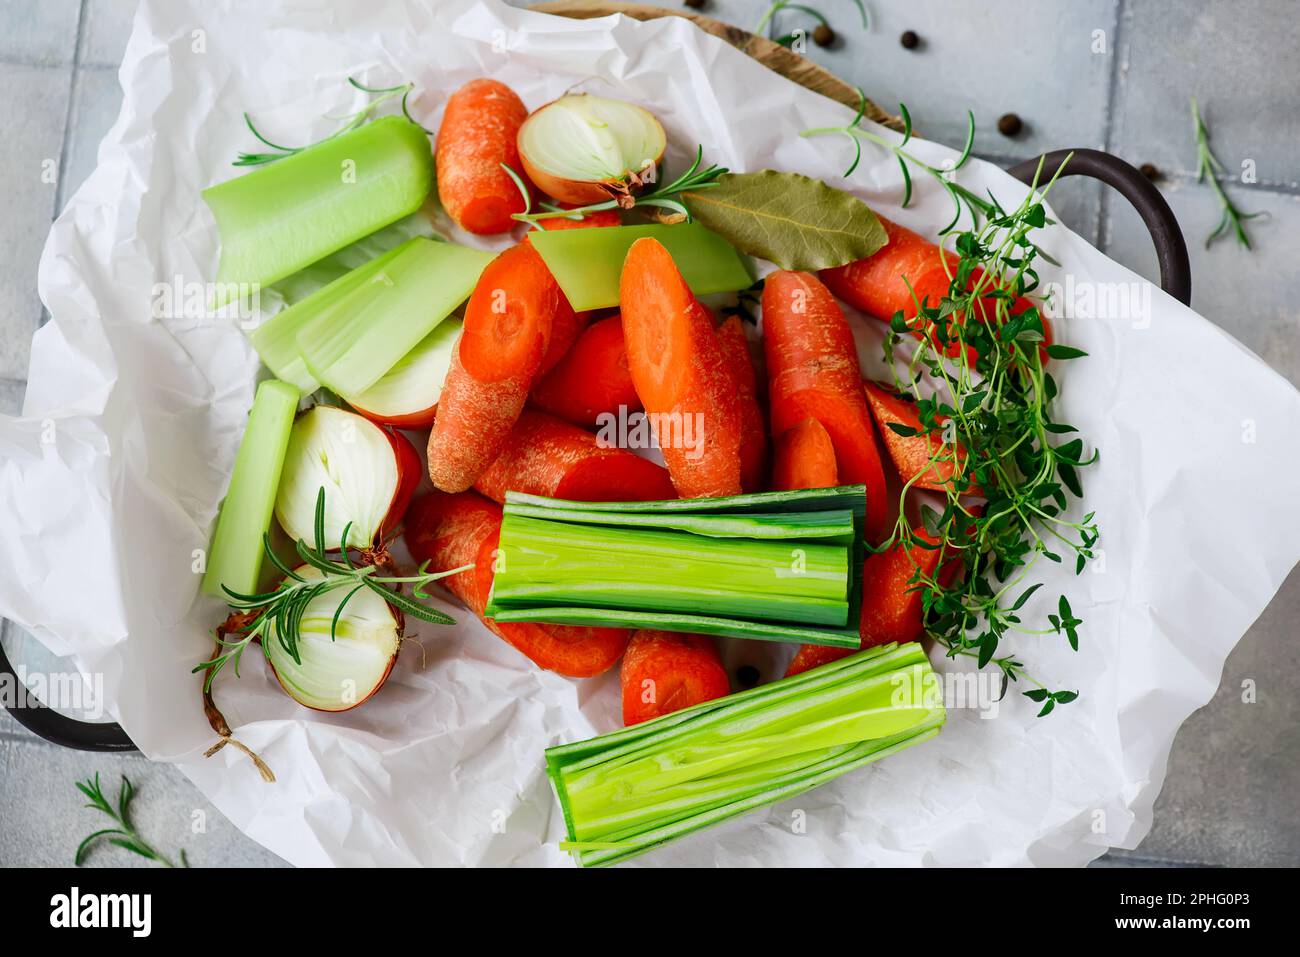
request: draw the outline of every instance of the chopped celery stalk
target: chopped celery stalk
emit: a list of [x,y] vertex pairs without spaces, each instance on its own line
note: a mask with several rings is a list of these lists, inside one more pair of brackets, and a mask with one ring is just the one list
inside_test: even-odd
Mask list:
[[356,395],[370,388],[467,299],[485,266],[494,258],[492,253],[417,236],[395,249],[383,265],[338,300],[337,307],[326,310],[298,331],[296,342],[309,370],[320,382],[340,395]]
[[560,803],[569,840],[564,844],[584,867],[613,864],[714,823],[811,789],[854,769],[935,736],[946,719],[938,684],[923,650],[917,643],[872,649],[797,676],[715,700],[620,731],[546,751],[547,771]]
[[223,596],[223,587],[242,594],[257,594],[264,552],[263,538],[269,527],[299,396],[297,388],[285,382],[267,379],[259,385],[249,417],[249,421],[236,457],[228,492],[222,505],[206,566],[203,588],[207,594]]
[[448,318],[442,322],[412,350],[368,389],[358,394],[342,396],[350,405],[370,416],[397,417],[425,411],[436,404],[451,365],[454,352],[463,324],[455,318]]
[[308,368],[298,348],[297,335],[304,327],[320,316],[337,313],[341,308],[345,308],[350,294],[371,279],[387,265],[398,251],[399,246],[346,273],[261,324],[250,335],[250,340],[262,361],[279,379],[296,385],[304,396],[316,391],[321,386]]
[[222,243],[216,306],[249,295],[252,286],[270,285],[422,207],[433,181],[433,159],[427,136],[417,125],[401,117],[385,117],[208,189],[201,193],[215,217]]
[[850,486],[807,493],[775,493],[689,501],[586,504],[508,493],[501,529],[500,555],[485,614],[501,622],[524,621],[657,629],[857,648],[864,487]]
[[723,239],[696,222],[672,225],[643,225],[571,230],[535,231],[529,234],[529,240],[544,260],[574,309],[580,311],[619,306],[621,272],[628,250],[639,238],[652,237],[661,242],[672,256],[685,281],[696,295],[742,290],[752,285],[754,278],[748,265],[736,250]]

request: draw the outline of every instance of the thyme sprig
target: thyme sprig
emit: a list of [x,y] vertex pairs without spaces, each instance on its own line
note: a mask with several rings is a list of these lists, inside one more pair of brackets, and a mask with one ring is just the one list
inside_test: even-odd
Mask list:
[[[322,487],[317,497],[314,526],[314,547],[299,539],[296,543],[297,558],[321,572],[320,578],[306,578],[295,571],[274,552],[268,535],[263,535],[266,556],[285,577],[270,592],[244,595],[224,587],[233,610],[252,619],[237,639],[227,639],[222,633],[217,636],[218,647],[225,650],[195,667],[192,672],[206,671],[204,690],[209,692],[216,675],[231,662],[238,677],[242,653],[255,640],[265,640],[268,627],[295,662],[301,664],[298,646],[301,635],[301,623],[308,606],[319,596],[341,589],[349,589],[334,611],[329,635],[335,640],[338,623],[350,599],[363,589],[370,589],[403,613],[435,624],[454,624],[454,618],[421,603],[431,597],[424,589],[430,583],[466,570],[470,566],[431,573],[425,561],[413,576],[384,575],[378,564],[355,564],[348,548],[351,523],[344,527],[338,561],[329,557],[325,545],[325,491]],[[413,586],[409,596],[400,591],[401,585]]]
[[[125,849],[169,868],[177,866],[171,860],[151,846],[139,833],[131,820],[130,806],[135,794],[134,787],[126,776],[122,776],[117,802],[111,803],[103,793],[98,772],[93,779],[75,782],[77,789],[91,801],[86,807],[99,811],[107,816],[114,822],[114,826],[96,831],[82,840],[75,853],[74,866],[81,866],[92,845],[100,839],[107,839],[109,843]],[[183,849],[179,856],[179,866],[184,867],[190,866]]]
[[714,164],[702,169],[703,146],[697,146],[696,157],[688,169],[670,182],[657,186],[649,192],[638,194],[631,193],[631,185],[640,185],[648,181],[637,173],[635,183],[608,187],[612,197],[608,200],[571,209],[565,209],[549,203],[542,203],[542,212],[533,212],[530,193],[519,174],[507,164],[501,164],[503,170],[509,175],[524,198],[525,210],[512,216],[516,220],[537,227],[542,220],[561,218],[579,220],[588,214],[617,208],[650,207],[666,209],[688,222],[692,220],[689,210],[677,197],[681,193],[709,188],[718,185],[718,179],[729,171]]
[[409,95],[414,91],[414,82],[391,87],[370,87],[349,76],[347,83],[355,89],[375,97],[359,110],[340,118],[342,125],[334,132],[313,144],[297,147],[278,144],[268,139],[255,125],[249,113],[244,112],[243,117],[248,128],[254,137],[275,152],[240,152],[232,165],[239,167],[265,165],[336,138],[359,127],[371,119],[377,110],[385,103],[400,95],[400,110],[408,120],[421,128],[428,136],[433,134],[412,118],[408,108]]
[[[955,238],[956,261],[943,257],[951,285],[939,303],[914,302],[916,318],[907,320],[901,310],[892,317],[884,348],[898,390],[913,397],[922,430],[891,423],[897,434],[931,436],[932,458],[903,488],[898,520],[883,549],[901,541],[904,547],[940,551],[935,572],[925,572],[918,563],[910,587],[921,593],[926,633],[952,656],[967,656],[1000,669],[1007,685],[1022,679],[1035,686],[1024,694],[1042,705],[1040,716],[1077,698],[1078,691],[1051,690],[1028,674],[1018,657],[998,653],[1010,635],[1060,635],[1077,652],[1081,622],[1062,593],[1044,627],[1031,627],[1022,620],[1023,608],[1043,583],[1028,580],[1039,559],[1061,564],[1064,554],[1074,554],[1075,574],[1081,574],[1100,536],[1092,511],[1076,521],[1066,516],[1070,497],[1082,498],[1079,470],[1097,462],[1098,452],[1085,456],[1084,443],[1073,426],[1055,421],[1051,411],[1058,387],[1043,358],[1065,361],[1087,354],[1062,344],[1045,345],[1045,329],[1039,308],[1030,298],[1040,282],[1034,265],[1040,253],[1029,234],[1048,223],[1042,202],[1056,177],[1039,192],[1037,175],[1028,195],[1016,210],[995,214],[985,225],[961,233]],[[923,533],[913,529],[903,507],[908,490],[937,466],[954,474],[942,493],[942,507],[921,506]],[[895,349],[903,340],[917,345],[903,372],[895,361]],[[935,395],[924,395],[919,382],[924,372],[939,386]],[[1075,436],[1057,445],[1057,436]]]
[[900,117],[904,126],[901,140],[895,142],[880,134],[860,126],[869,101],[862,89],[858,88],[859,104],[853,119],[843,126],[814,128],[802,131],[800,135],[805,138],[831,134],[844,136],[853,144],[855,152],[853,160],[842,176],[848,178],[856,170],[862,159],[862,142],[869,142],[887,149],[895,156],[903,176],[904,192],[901,206],[907,208],[914,190],[909,164],[929,175],[948,193],[954,204],[954,217],[938,235],[948,235],[956,228],[964,208],[969,210],[973,225],[981,220],[1005,214],[991,194],[987,199],[955,182],[954,175],[970,158],[974,144],[975,128],[973,113],[967,110],[967,130],[965,140],[957,160],[947,167],[933,167],[905,149],[912,137],[912,119],[905,104],[899,103]]
[[1263,212],[1244,213],[1237,209],[1228,196],[1217,176],[1225,169],[1212,151],[1208,142],[1208,132],[1200,112],[1197,100],[1194,96],[1191,100],[1191,110],[1194,126],[1197,149],[1197,182],[1208,180],[1217,197],[1223,212],[1219,223],[1205,241],[1206,249],[1217,239],[1225,235],[1230,229],[1242,247],[1251,249],[1251,242],[1243,226],[1244,221],[1263,216]]

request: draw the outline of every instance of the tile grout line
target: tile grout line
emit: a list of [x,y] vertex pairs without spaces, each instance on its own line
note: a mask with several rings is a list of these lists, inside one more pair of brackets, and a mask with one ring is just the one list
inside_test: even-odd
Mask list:
[[[1122,80],[1121,59],[1124,54],[1123,41],[1123,28],[1127,7],[1127,0],[1116,0],[1111,49],[1112,58],[1103,126],[1103,150],[1112,153],[1116,123],[1116,110],[1119,99],[1119,88]],[[1109,190],[1104,190],[1100,193],[1094,246],[1105,253],[1108,240],[1111,198]]]

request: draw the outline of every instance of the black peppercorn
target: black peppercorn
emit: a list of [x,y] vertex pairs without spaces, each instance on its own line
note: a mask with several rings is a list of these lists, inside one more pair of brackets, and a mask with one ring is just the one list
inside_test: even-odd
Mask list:
[[736,677],[739,684],[744,688],[749,688],[756,685],[760,677],[760,673],[757,668],[751,665],[743,665],[736,669]]
[[1143,163],[1139,168],[1142,175],[1152,182],[1161,178],[1160,170],[1154,165],[1150,163]]
[[684,0],[685,6],[692,9],[703,9],[706,3],[706,0]]
[[828,47],[835,41],[835,34],[833,30],[829,25],[822,23],[815,28],[812,33],[812,37],[815,43],[822,47]]
[[902,33],[900,37],[900,42],[903,47],[910,50],[917,48],[920,43],[920,39],[916,32],[911,30],[907,30]]
[[1015,137],[1023,130],[1023,124],[1021,119],[1016,113],[1007,113],[1000,117],[997,124],[997,127],[1000,133],[1008,137]]

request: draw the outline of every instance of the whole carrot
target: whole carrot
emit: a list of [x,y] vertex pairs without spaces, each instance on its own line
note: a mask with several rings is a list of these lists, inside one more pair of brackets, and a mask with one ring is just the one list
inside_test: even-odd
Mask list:
[[[586,213],[582,218],[574,219],[563,217],[548,218],[539,221],[539,225],[546,230],[560,230],[582,228],[621,226],[621,218],[617,210],[610,209]],[[560,204],[562,208],[572,208],[572,204]]]
[[499,456],[479,478],[474,488],[495,502],[504,503],[507,490],[575,501],[653,501],[677,497],[665,468],[623,449],[602,447],[594,435],[561,420],[541,412],[525,410],[513,428]]
[[[574,312],[562,294],[563,306],[557,314],[553,327],[551,341],[538,373],[539,377],[545,375],[563,359],[583,331],[588,327],[594,316],[593,312]],[[589,214],[578,220],[559,218],[540,221],[542,228],[553,230],[561,229],[598,228],[622,225],[617,210],[604,210]]]
[[523,242],[504,251],[486,267],[467,304],[463,328],[441,396],[428,447],[429,474],[434,485],[443,491],[456,492],[467,490],[495,458],[524,405],[548,349],[556,316],[570,309],[553,277],[530,243]]
[[495,80],[480,77],[467,83],[449,97],[437,138],[436,149],[437,186],[441,203],[453,220],[464,229],[475,234],[505,233],[516,225],[513,214],[525,212],[525,202],[513,180],[502,168],[503,163],[523,176],[516,143],[518,131],[528,112],[521,100],[510,88]]
[[741,492],[740,419],[730,371],[716,333],[706,313],[700,309],[667,250],[653,238],[641,238],[631,246],[622,269],[620,294],[624,332],[632,381],[645,408],[656,424],[656,433],[675,488],[682,498],[732,495]]
[[816,419],[809,418],[785,431],[777,440],[772,479],[772,490],[793,490],[836,487],[839,483],[834,448],[828,432]]
[[635,632],[628,645],[621,668],[622,709],[624,724],[629,726],[730,694],[730,682],[714,639],[703,635],[646,630]]
[[888,511],[885,476],[861,382],[861,373],[852,334],[841,310],[822,283],[810,273],[779,270],[766,278],[762,300],[763,334],[768,371],[771,430],[777,436],[809,418],[816,419],[828,433],[835,450],[839,481],[866,485],[866,524],[868,537],[874,542],[884,535]]
[[768,457],[767,428],[757,394],[757,380],[746,336],[741,319],[733,314],[717,327],[718,337],[728,366],[732,372],[740,425],[741,487],[744,492],[762,491],[765,483]]
[[571,677],[590,677],[608,670],[621,658],[631,633],[622,629],[526,623],[497,623],[482,616],[493,581],[502,512],[499,506],[470,491],[453,495],[435,492],[415,500],[406,518],[405,540],[415,561],[428,561],[432,568],[448,569],[471,565],[471,569],[442,580],[443,584],[494,632],[540,667]]
[[621,318],[615,315],[593,323],[580,334],[570,350],[533,388],[530,399],[538,408],[584,428],[595,428],[599,415],[617,414],[621,406],[631,413],[643,408],[631,378]]

